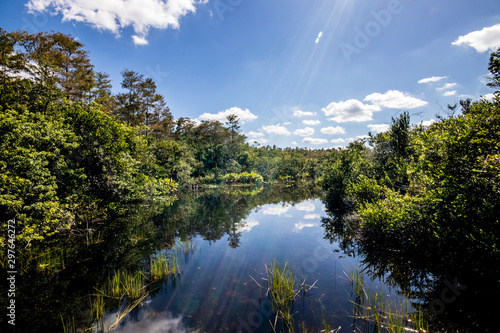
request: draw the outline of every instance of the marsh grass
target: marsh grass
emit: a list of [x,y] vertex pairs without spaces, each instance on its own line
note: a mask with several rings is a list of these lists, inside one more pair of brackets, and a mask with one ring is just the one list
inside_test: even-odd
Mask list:
[[171,275],[176,275],[179,270],[177,264],[177,260],[175,255],[169,256],[164,253],[159,253],[161,254],[150,256],[150,274],[151,280],[159,280]]
[[70,318],[72,319],[68,318],[67,320],[64,320],[63,316],[61,314],[61,319],[63,327],[63,333],[76,333],[76,327],[74,319],[74,317]]
[[146,281],[145,277],[143,273],[139,271],[135,272],[131,272],[124,270],[126,271],[114,271],[114,275],[109,278],[108,283],[107,295],[116,298],[122,298],[126,296],[132,299],[136,299],[142,296],[145,292],[146,285]]
[[296,282],[296,277],[288,262],[282,263],[274,260],[270,266],[265,265],[266,271],[266,278],[262,278],[267,282],[267,288],[265,288],[260,284],[251,276],[250,276],[260,288],[259,293],[260,298],[262,289],[266,289],[266,295],[270,302],[273,310],[276,315],[273,322],[270,322],[273,330],[275,333],[278,326],[278,318],[281,322],[282,330],[286,332],[294,332],[293,317],[292,309],[294,300],[297,295],[301,294],[305,296],[314,286],[316,282],[310,286],[305,284],[305,279],[295,290]]
[[92,230],[88,230],[88,231],[86,234],[86,238],[87,246],[98,244],[104,241],[103,240],[101,237],[101,233],[100,230],[96,235],[95,232]]
[[345,273],[350,283],[350,301],[353,305],[353,317],[360,327],[355,327],[361,332],[388,332],[392,333],[415,332],[429,332],[428,328],[428,324],[424,321],[422,312],[418,310],[414,310],[408,297],[398,298],[391,298],[380,291],[374,291],[367,288],[364,279],[364,275],[356,270],[356,271],[350,274]]

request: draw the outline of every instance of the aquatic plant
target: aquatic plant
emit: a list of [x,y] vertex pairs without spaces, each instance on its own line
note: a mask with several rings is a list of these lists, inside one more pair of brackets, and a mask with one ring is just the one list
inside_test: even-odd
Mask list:
[[76,333],[76,328],[74,318],[73,316],[70,320],[69,318],[65,321],[62,315],[61,314],[61,318],[63,329],[63,333]]
[[367,288],[364,281],[364,274],[356,270],[350,274],[345,273],[350,283],[351,293],[351,300],[350,301],[353,305],[353,316],[360,325],[357,329],[362,332],[388,332],[392,333],[413,332],[429,332],[428,325],[424,320],[422,312],[411,307],[409,297],[395,298],[391,299],[380,291],[375,292]]
[[176,262],[176,255],[169,256],[162,252],[161,254],[150,256],[150,274],[151,280],[158,280],[173,274],[174,276],[178,272],[178,268]]
[[[274,332],[278,325],[278,319],[280,319],[285,332],[294,332],[293,318],[292,308],[295,297],[300,293],[305,294],[312,289],[317,281],[312,284],[314,285],[307,285],[304,279],[297,289],[294,288],[295,286],[296,277],[293,271],[286,261],[284,265],[278,261],[273,261],[270,266],[265,265],[266,271],[266,278],[263,278],[267,283],[266,295],[270,302],[273,310],[276,315],[274,320],[271,324]],[[250,276],[259,286],[261,291],[264,287],[257,282],[254,278]]]

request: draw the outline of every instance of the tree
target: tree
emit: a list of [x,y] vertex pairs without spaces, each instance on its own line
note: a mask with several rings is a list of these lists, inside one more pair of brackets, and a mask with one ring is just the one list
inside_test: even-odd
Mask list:
[[25,55],[21,53],[15,52],[15,46],[19,41],[16,34],[8,33],[0,27],[0,78],[4,84],[7,79],[11,78],[14,76],[18,76],[20,72],[26,69],[26,65],[27,61]]
[[108,114],[112,114],[117,106],[117,102],[112,94],[111,90],[112,86],[111,82],[109,78],[109,74],[101,72],[96,72],[95,77],[94,85],[92,90],[90,94],[90,101],[94,101],[102,106],[101,109]]
[[140,125],[142,122],[140,118],[141,103],[140,98],[140,88],[143,81],[143,76],[136,72],[131,70],[126,69],[121,73],[123,78],[121,87],[127,90],[127,92],[118,94],[117,99],[120,104],[119,108],[117,110],[117,116],[128,125]]
[[87,51],[83,50],[83,44],[74,39],[72,36],[59,33],[45,33],[29,34],[26,32],[16,32],[11,34],[19,41],[18,43],[24,50],[26,58],[30,61],[25,67],[28,72],[35,81],[49,87],[59,87],[64,91],[68,98],[81,101],[89,97],[90,92],[94,84],[94,75],[93,66],[90,62]]
[[[490,79],[489,77],[490,81],[487,85],[493,88],[498,87],[496,88],[500,87],[500,47],[497,51],[492,53],[490,57],[489,64],[488,68],[491,74]],[[496,92],[499,93],[498,89]]]

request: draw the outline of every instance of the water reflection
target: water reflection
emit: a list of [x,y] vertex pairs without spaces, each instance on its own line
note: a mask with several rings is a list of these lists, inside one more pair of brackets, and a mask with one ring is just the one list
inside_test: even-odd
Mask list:
[[[268,186],[256,192],[250,189],[238,188],[212,189],[202,192],[183,194],[169,207],[146,205],[131,207],[127,215],[110,220],[96,228],[94,238],[74,235],[53,242],[46,248],[34,248],[22,257],[23,275],[18,279],[19,323],[18,332],[61,332],[61,318],[74,318],[76,327],[82,329],[92,326],[88,296],[107,283],[114,271],[150,272],[150,255],[170,251],[179,240],[195,242],[196,248],[178,261],[180,272],[175,277],[157,281],[147,287],[148,296],[119,323],[117,330],[123,332],[217,332],[221,331],[272,332],[269,321],[275,319],[264,291],[252,279],[264,284],[265,266],[277,259],[290,265],[299,279],[311,284],[317,280],[316,288],[294,300],[292,311],[295,328],[303,324],[311,331],[321,331],[323,320],[333,327],[343,326],[342,331],[353,331],[352,305],[345,291],[350,288],[343,271],[363,270],[372,280],[366,281],[366,286],[381,291],[390,298],[398,298],[397,293],[411,296],[415,305],[425,309],[434,330],[494,331],[494,309],[485,300],[496,298],[495,289],[477,288],[478,281],[471,280],[466,274],[444,274],[430,265],[426,256],[361,238],[359,232],[359,222],[353,212],[338,210],[325,213],[318,189],[303,187],[276,187]],[[115,322],[119,305],[107,300],[104,325]]]
[[429,324],[430,331],[441,332],[498,332],[497,324],[494,319],[496,314],[496,306],[491,306],[487,299],[494,299],[499,296],[499,282],[498,277],[479,276],[467,270],[457,270],[435,256],[431,253],[417,253],[411,248],[388,242],[381,237],[363,234],[359,227],[360,221],[352,210],[326,203],[328,210],[328,217],[322,218],[322,225],[325,231],[326,238],[330,239],[332,243],[336,241],[347,255],[362,257],[361,264],[364,272],[373,279],[380,279],[387,285],[396,289],[400,295],[404,295],[413,300],[414,307],[421,310]]

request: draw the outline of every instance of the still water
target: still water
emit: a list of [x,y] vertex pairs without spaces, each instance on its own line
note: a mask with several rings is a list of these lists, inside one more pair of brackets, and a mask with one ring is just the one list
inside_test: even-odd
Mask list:
[[[485,295],[491,295],[487,284],[476,282],[456,273],[439,276],[426,268],[427,259],[416,253],[405,254],[391,250],[390,246],[369,242],[362,245],[356,240],[356,224],[350,216],[326,212],[319,190],[303,186],[266,186],[262,188],[229,187],[179,194],[175,201],[169,204],[156,202],[131,207],[119,217],[94,223],[89,229],[75,230],[69,235],[45,242],[43,246],[35,246],[19,255],[19,275],[16,281],[16,327],[7,326],[5,318],[1,318],[2,332],[244,332],[285,332],[273,309],[267,292],[266,269],[277,260],[293,270],[296,294],[290,310],[292,327],[295,332],[320,332],[328,326],[332,332],[374,332],[373,305],[402,304],[405,295],[411,295],[401,316],[415,313],[415,307],[430,311],[431,326],[426,332],[496,332],[495,309],[484,302]],[[139,277],[139,296],[131,296],[121,291],[113,297],[110,286],[115,276]],[[159,279],[152,279],[152,259],[162,254],[175,258],[176,272]],[[353,277],[358,272],[362,284],[361,291],[356,295]],[[362,303],[364,296],[383,298],[383,303]],[[382,309],[381,314],[388,318],[390,313]],[[4,292],[0,297],[3,303],[7,297]],[[122,279],[119,288],[126,286]]]
[[[360,263],[353,253],[345,254],[337,242],[325,237],[325,231],[322,225],[326,216],[324,205],[319,198],[293,200],[292,196],[289,201],[282,201],[277,203],[263,204],[244,212],[244,217],[240,219],[229,217],[236,214],[231,206],[211,207],[213,214],[204,217],[209,221],[217,218],[228,219],[229,227],[219,239],[206,229],[204,235],[194,231],[190,238],[193,249],[180,263],[180,274],[160,286],[160,290],[146,300],[142,306],[121,323],[117,331],[125,332],[271,332],[275,316],[263,289],[259,285],[266,286],[266,266],[277,260],[290,266],[295,274],[297,285],[303,281],[315,287],[308,292],[300,294],[295,298],[292,309],[294,326],[305,325],[309,330],[320,331],[324,321],[333,328],[344,327],[346,331],[352,330],[352,303],[349,296],[350,283],[346,276],[360,268]],[[375,281],[370,284],[390,297],[397,297],[389,288]],[[117,319],[116,311],[107,313],[104,325],[108,327]],[[213,196],[210,200],[218,201]],[[194,200],[207,200],[199,198]]]

